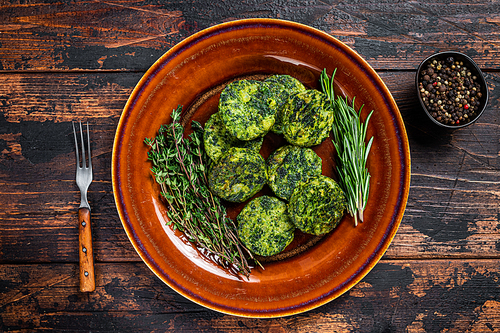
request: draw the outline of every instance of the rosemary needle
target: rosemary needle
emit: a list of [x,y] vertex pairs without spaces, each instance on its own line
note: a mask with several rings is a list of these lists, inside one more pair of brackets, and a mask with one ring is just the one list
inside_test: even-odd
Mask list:
[[362,223],[364,219],[364,211],[368,199],[370,183],[370,176],[366,164],[373,141],[373,137],[365,144],[366,135],[368,124],[373,112],[372,110],[362,124],[360,117],[362,106],[357,113],[353,107],[349,105],[346,98],[339,97],[335,97],[334,93],[333,82],[336,71],[335,69],[330,80],[324,68],[320,76],[320,82],[323,92],[327,95],[330,100],[335,113],[333,126],[332,130],[333,134],[333,143],[337,152],[339,183],[347,198],[349,214],[354,217],[355,227],[358,223],[358,218]]

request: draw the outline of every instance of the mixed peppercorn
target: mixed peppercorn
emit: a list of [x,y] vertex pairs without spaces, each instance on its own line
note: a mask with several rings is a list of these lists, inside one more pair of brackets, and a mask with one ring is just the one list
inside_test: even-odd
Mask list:
[[427,67],[419,73],[418,87],[421,98],[430,115],[436,120],[442,124],[455,126],[462,125],[471,121],[479,114],[480,110],[481,87],[476,77],[463,61],[459,61],[452,57],[449,57],[444,60],[436,59],[428,62]]

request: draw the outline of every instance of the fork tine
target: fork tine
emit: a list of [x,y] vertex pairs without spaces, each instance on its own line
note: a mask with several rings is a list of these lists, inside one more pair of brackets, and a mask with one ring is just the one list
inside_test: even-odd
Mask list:
[[87,141],[88,147],[87,151],[88,155],[88,159],[89,169],[92,170],[91,155],[90,142],[89,129],[88,120],[87,122]]
[[81,121],[79,122],[80,128],[81,139],[82,149],[82,168],[86,168],[86,159],[85,148],[83,132],[82,127]]
[[76,160],[77,168],[79,168],[80,167],[79,156],[78,142],[77,139],[76,131],[74,122],[72,122],[74,134],[75,143],[76,153]]

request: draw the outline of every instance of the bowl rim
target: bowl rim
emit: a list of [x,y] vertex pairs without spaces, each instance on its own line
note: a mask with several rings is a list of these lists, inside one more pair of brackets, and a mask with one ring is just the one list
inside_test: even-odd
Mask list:
[[[451,129],[457,129],[461,128],[466,127],[476,122],[481,116],[484,112],[488,103],[489,98],[489,94],[486,81],[484,74],[479,67],[472,58],[465,54],[457,51],[442,51],[431,55],[424,59],[419,65],[416,72],[415,77],[415,85],[417,92],[417,96],[421,106],[424,112],[432,122],[436,124],[441,127]],[[441,57],[444,55],[455,55],[461,57],[469,62],[472,66],[478,72],[479,76],[482,86],[482,92],[484,92],[484,96],[485,102],[479,113],[477,115],[473,120],[467,123],[460,125],[449,125],[442,123],[438,121],[430,114],[423,101],[420,95],[419,84],[419,75],[424,65],[430,60],[434,58]]]

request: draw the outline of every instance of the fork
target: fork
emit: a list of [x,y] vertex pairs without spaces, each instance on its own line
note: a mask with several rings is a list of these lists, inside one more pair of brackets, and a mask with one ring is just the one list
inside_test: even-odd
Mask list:
[[81,122],[79,122],[81,141],[81,151],[82,163],[80,163],[78,143],[76,131],[74,122],[73,124],[76,152],[76,181],[81,193],[81,203],[78,211],[79,229],[79,265],[80,287],[80,291],[85,292],[90,292],[95,290],[94,264],[93,259],[90,206],[87,200],[87,190],[93,179],[91,157],[89,131],[88,121],[87,124],[87,140],[88,162],[88,167],[86,161],[86,156],[84,140],[84,135]]

